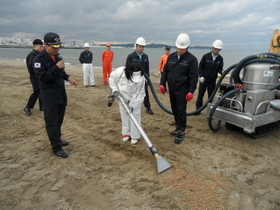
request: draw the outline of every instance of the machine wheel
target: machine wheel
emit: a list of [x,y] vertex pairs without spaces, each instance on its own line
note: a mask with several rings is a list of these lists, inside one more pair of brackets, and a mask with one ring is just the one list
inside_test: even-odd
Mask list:
[[251,137],[255,139],[262,137],[267,135],[278,131],[280,127],[280,121],[276,121],[278,122],[275,122],[261,126],[260,126],[256,128],[255,129],[254,133],[250,134]]
[[225,122],[225,127],[229,130],[234,131],[238,130],[238,127],[234,125],[227,122]]

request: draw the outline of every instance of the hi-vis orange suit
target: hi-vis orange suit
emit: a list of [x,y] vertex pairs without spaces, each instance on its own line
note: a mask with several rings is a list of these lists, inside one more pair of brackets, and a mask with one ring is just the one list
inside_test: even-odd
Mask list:
[[105,50],[105,52],[104,50],[102,54],[103,70],[103,80],[104,84],[106,84],[109,82],[107,81],[110,76],[110,74],[112,71],[112,63],[114,55],[114,52],[110,50]]
[[163,69],[167,61],[167,59],[169,55],[170,54],[165,54],[161,56],[160,61],[158,67],[158,72],[163,72]]

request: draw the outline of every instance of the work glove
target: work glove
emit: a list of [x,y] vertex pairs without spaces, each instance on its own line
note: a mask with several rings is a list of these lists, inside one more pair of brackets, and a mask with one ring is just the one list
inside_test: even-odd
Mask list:
[[187,102],[193,99],[193,94],[191,93],[187,93],[185,98]]
[[200,83],[204,83],[205,79],[204,77],[200,77],[199,79]]
[[115,97],[118,98],[119,95],[120,97],[120,93],[117,91],[115,91],[111,94]]
[[165,94],[166,90],[165,86],[161,85],[160,88],[161,93],[164,94]]

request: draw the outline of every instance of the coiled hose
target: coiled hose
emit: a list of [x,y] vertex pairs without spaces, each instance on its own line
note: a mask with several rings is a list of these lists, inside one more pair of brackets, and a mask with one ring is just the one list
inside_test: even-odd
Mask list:
[[[219,79],[212,94],[207,101],[199,109],[192,112],[186,113],[187,116],[190,116],[202,111],[207,105],[213,99],[215,95],[218,90],[218,89],[224,78],[228,73],[229,72],[236,66],[236,63],[225,70],[222,75]],[[152,83],[150,79],[146,73],[144,73],[144,75],[147,81],[151,91],[155,100],[162,110],[168,113],[169,114],[173,115],[173,112],[167,109],[160,101],[157,96]]]
[[[252,63],[257,63],[255,62],[261,63],[280,64],[280,55],[275,53],[262,53],[264,54],[252,55],[247,57],[243,59],[238,63],[233,71],[232,71],[230,79],[230,83],[232,83],[232,79],[233,80],[235,84],[242,84],[242,82],[239,76],[240,72],[243,67]],[[216,102],[210,112],[208,118],[208,123],[209,127],[212,131],[216,132],[219,130],[220,124],[220,119],[215,127],[212,125],[213,117],[214,113],[217,108],[223,101],[226,97],[239,91],[240,91],[238,88],[227,93]],[[269,105],[273,108],[279,111],[280,111],[280,109],[272,104]],[[277,85],[269,89],[270,91],[279,87],[280,83]],[[243,90],[244,93],[247,90]]]
[[252,55],[244,58],[237,64],[235,68],[232,72],[230,79],[230,83],[241,84],[242,84],[242,82],[240,78],[240,72],[244,66],[248,65],[252,63],[257,63],[257,62],[261,63],[280,64],[280,55],[275,53],[262,53],[260,54]]

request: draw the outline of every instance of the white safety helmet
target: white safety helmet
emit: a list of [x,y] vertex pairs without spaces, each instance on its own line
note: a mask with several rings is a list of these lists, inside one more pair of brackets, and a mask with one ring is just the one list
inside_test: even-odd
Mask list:
[[182,49],[186,49],[190,44],[190,40],[188,35],[184,33],[181,33],[177,38],[176,42],[175,43],[176,47]]
[[85,43],[84,46],[85,47],[90,47],[89,43]]
[[140,37],[137,39],[135,44],[137,45],[146,46],[146,42],[144,38],[142,37]]
[[215,41],[214,41],[212,45],[213,47],[218,49],[222,49],[223,46],[223,42],[221,40],[217,40]]

